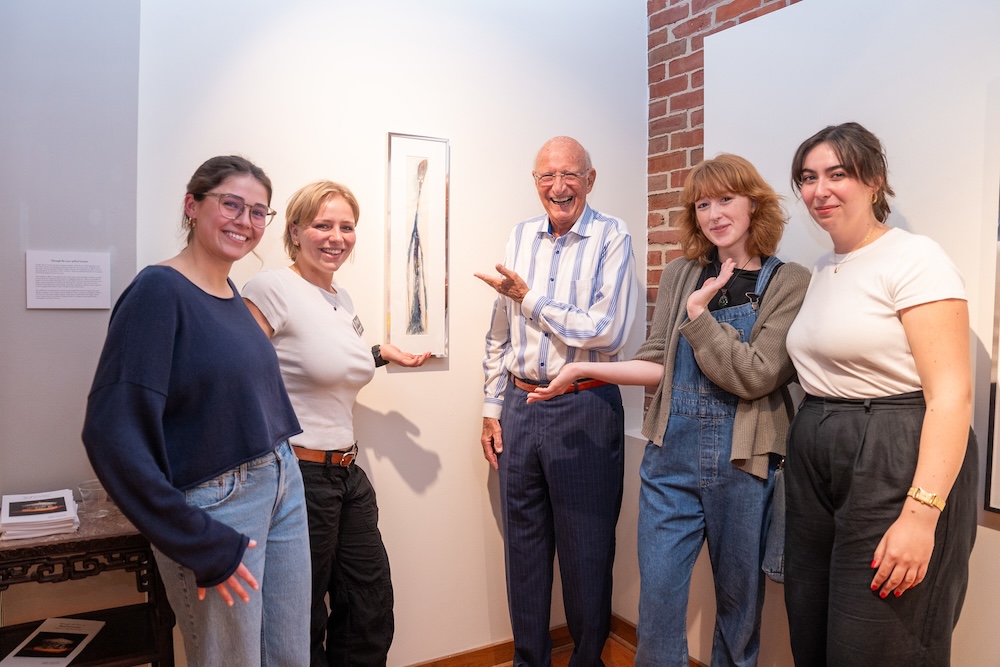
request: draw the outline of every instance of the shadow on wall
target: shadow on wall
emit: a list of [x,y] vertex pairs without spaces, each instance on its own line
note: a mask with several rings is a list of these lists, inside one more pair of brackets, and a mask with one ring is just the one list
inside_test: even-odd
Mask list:
[[355,404],[355,431],[359,447],[359,464],[370,474],[372,457],[389,459],[401,477],[414,492],[422,493],[437,479],[442,467],[440,455],[436,452],[422,448],[414,438],[420,433],[417,425],[396,411],[381,413],[360,404]]

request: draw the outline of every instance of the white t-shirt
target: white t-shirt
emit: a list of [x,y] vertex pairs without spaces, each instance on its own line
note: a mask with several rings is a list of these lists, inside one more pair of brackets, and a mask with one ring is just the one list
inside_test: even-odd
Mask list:
[[922,387],[898,311],[917,305],[947,299],[967,299],[961,274],[940,246],[934,240],[892,227],[877,240],[851,254],[838,266],[832,253],[822,256],[813,270],[811,281],[802,306],[788,333],[787,349],[798,373],[799,383],[809,395],[845,398],[872,398],[918,391]]
[[310,283],[289,268],[261,272],[244,286],[242,295],[256,305],[274,330],[273,341],[285,385],[303,432],[290,440],[294,445],[321,450],[347,449],[354,444],[353,409],[358,392],[374,377],[375,367],[371,348],[362,337],[363,329],[354,311],[353,303],[346,291],[334,285],[337,294],[332,294]]

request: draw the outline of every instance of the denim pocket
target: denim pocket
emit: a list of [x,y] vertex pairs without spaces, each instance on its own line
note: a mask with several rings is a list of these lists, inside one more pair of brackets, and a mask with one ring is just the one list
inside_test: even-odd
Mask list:
[[205,509],[221,506],[236,495],[238,488],[238,471],[230,470],[215,478],[185,491],[185,497],[187,504],[198,508]]

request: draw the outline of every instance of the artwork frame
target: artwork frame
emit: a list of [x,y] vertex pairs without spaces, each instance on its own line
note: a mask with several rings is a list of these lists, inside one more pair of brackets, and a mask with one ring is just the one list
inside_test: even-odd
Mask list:
[[995,120],[1000,110],[1000,79],[995,79],[987,87],[987,118],[994,119],[986,124],[985,139],[985,153],[989,158],[984,170],[985,174],[984,191],[987,197],[988,225],[996,221],[997,239],[993,281],[994,293],[993,326],[990,353],[989,411],[984,503],[982,508],[993,513],[1000,513],[1000,401],[998,397],[998,381],[1000,358],[1000,158],[996,155],[1000,146],[1000,122]]
[[448,354],[448,252],[450,149],[449,139],[389,132],[387,137],[386,274],[386,341],[404,350],[415,353],[430,351],[433,357],[446,358]]

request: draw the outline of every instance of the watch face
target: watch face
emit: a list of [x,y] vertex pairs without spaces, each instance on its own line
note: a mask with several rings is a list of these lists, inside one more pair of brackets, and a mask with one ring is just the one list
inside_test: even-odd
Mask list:
[[939,511],[943,511],[945,505],[945,501],[936,495],[918,487],[911,487],[906,495],[913,498],[923,504],[937,508]]

